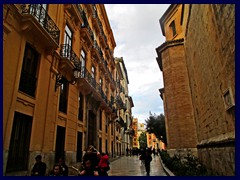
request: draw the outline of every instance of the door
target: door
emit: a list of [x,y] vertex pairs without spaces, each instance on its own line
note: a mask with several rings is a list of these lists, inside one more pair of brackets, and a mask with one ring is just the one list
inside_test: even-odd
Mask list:
[[88,146],[90,145],[94,145],[96,148],[96,117],[94,113],[92,112],[94,111],[89,110],[88,126]]
[[27,170],[29,151],[30,139],[31,135],[32,123],[32,117],[21,113],[15,112],[14,119],[11,136],[10,143],[9,152],[6,171],[8,172],[15,171],[23,170]]
[[78,132],[77,137],[77,162],[82,162],[82,132]]
[[65,159],[65,154],[64,150],[65,144],[65,127],[57,126],[57,135],[56,139],[55,154],[55,162],[58,162],[59,158],[61,158]]

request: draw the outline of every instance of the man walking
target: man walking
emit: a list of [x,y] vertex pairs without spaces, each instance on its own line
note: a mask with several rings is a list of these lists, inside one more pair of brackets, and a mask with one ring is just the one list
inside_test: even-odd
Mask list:
[[152,160],[152,158],[150,152],[147,150],[145,153],[145,158],[144,156],[145,160],[145,164],[146,174],[148,176],[150,176],[150,163]]

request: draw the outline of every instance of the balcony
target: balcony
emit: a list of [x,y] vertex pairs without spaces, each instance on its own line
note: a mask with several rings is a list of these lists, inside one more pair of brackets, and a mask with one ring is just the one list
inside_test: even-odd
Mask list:
[[117,116],[117,110],[114,106],[112,109],[112,113],[111,114],[112,118],[118,117]]
[[94,27],[97,34],[99,34],[101,29],[100,28],[100,21],[98,15],[97,10],[95,5],[93,5],[93,16],[92,20],[93,26]]
[[100,105],[105,108],[107,108],[108,104],[107,98],[104,92],[103,92],[101,87],[91,75],[88,70],[84,67],[81,68],[81,73],[80,77],[77,81],[78,85],[78,88],[85,94],[93,93],[92,94],[92,95],[96,101],[100,101],[101,103]]
[[80,30],[81,35],[81,39],[84,40],[84,41],[87,45],[89,49],[92,46],[94,39],[93,33],[89,25],[85,12],[83,10],[82,14],[83,22],[81,26],[81,32]]
[[22,5],[21,8],[22,16],[23,14],[21,21],[21,25],[20,27],[22,31],[33,36],[37,39],[39,43],[43,44],[46,48],[48,50],[55,50],[59,47],[59,43],[60,31],[59,29],[51,18],[47,13],[47,11],[43,8],[41,4],[31,4],[29,5]]
[[96,40],[95,40],[93,44],[92,51],[92,56],[97,63],[99,63],[100,62],[102,57],[101,56],[101,51],[99,46]]
[[90,15],[93,14],[94,9],[93,8],[92,4],[84,4],[88,14]]
[[105,34],[104,33],[101,21],[99,21],[100,29],[100,31],[99,36],[100,34],[99,39],[101,44],[104,49],[107,48],[108,44],[107,43],[107,39]]
[[118,109],[121,109],[122,105],[123,107],[123,102],[120,96],[116,96],[115,103],[116,101],[116,105]]
[[82,14],[82,10],[80,5],[78,4],[64,4],[66,10],[70,13],[73,18],[74,16],[74,20],[77,26],[78,26],[83,23]]
[[102,52],[101,50],[101,58],[102,56],[100,63],[99,62],[99,67],[103,74],[106,75],[107,71],[107,66],[106,62],[103,57]]
[[73,71],[74,68],[79,69],[81,68],[80,60],[69,44],[62,44],[60,48],[60,54],[61,58],[59,64],[59,69],[60,69],[62,73],[69,82],[72,82],[74,80],[74,76]]
[[117,109],[121,110],[122,108],[125,112],[127,109],[125,103],[124,104],[120,96],[117,96],[116,99],[116,103]]
[[119,118],[116,122],[122,127],[125,127],[125,125],[124,121],[120,116]]

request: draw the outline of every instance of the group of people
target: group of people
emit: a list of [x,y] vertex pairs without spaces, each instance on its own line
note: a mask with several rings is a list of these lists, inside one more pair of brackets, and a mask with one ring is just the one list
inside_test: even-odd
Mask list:
[[109,157],[107,153],[101,153],[96,150],[93,146],[89,146],[86,151],[86,152],[83,157],[83,161],[81,170],[79,174],[81,176],[108,176],[107,170],[108,172],[110,169],[110,165],[109,167],[110,162],[109,161]]
[[[101,153],[97,151],[94,147],[95,146],[90,145],[86,150],[86,152],[83,157],[83,161],[80,169],[78,175],[81,176],[108,176],[107,170],[108,171],[110,170],[109,161],[109,157],[107,153]],[[47,174],[50,176],[68,176],[68,166],[67,166],[62,158],[60,158],[58,162],[54,165],[52,170]],[[35,158],[36,162],[33,167],[31,172],[31,176],[45,176],[46,174],[46,165],[42,160],[42,156],[38,154]]]
[[[44,176],[46,175],[46,171],[47,167],[45,162],[42,161],[42,157],[41,155],[37,155],[35,158],[36,162],[33,167],[31,171],[31,176]],[[68,167],[65,163],[62,158],[59,158],[58,163],[54,164],[53,168],[49,173],[48,175],[51,176],[68,176]]]

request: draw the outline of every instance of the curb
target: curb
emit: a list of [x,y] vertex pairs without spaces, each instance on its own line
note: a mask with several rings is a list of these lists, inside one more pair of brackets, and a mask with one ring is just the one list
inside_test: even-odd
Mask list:
[[159,157],[161,164],[163,168],[163,169],[168,176],[175,176],[165,165],[162,161],[161,157]]

